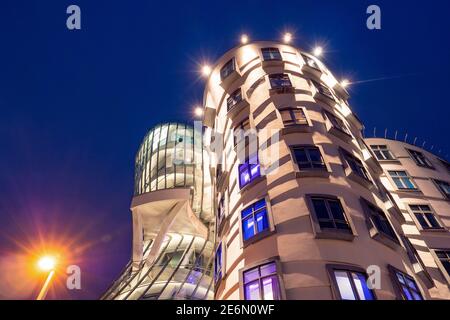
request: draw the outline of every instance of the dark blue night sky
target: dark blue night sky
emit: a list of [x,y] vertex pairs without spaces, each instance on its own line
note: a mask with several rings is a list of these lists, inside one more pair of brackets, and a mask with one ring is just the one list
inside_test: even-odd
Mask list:
[[[218,2],[208,1],[161,2],[141,1],[40,1],[2,0],[0,6],[0,270],[3,279],[5,273],[20,269],[28,250],[42,247],[41,243],[58,242],[70,251],[72,261],[82,267],[82,291],[67,291],[61,285],[51,292],[50,298],[97,298],[129,260],[131,245],[131,220],[129,208],[133,187],[133,164],[135,152],[147,130],[158,122],[169,120],[192,121],[192,105],[202,101],[203,83],[197,71],[199,63],[205,60],[214,61],[223,53],[237,44],[240,34],[245,31],[254,40],[276,40],[284,30],[293,31],[297,45],[309,51],[317,43],[325,47],[324,61],[337,77],[347,77],[354,81],[386,77],[390,79],[358,84],[351,87],[351,105],[366,125],[366,135],[371,135],[375,126],[380,134],[387,127],[391,136],[396,129],[402,138],[407,131],[411,140],[417,136],[420,145],[425,140],[444,156],[450,152],[447,131],[449,116],[448,103],[450,64],[450,3],[446,1],[261,1]],[[16,286],[25,280],[17,275],[0,284],[0,298],[33,298],[35,283]],[[377,3],[382,9],[382,30],[372,32],[366,28],[366,7]],[[70,32],[66,27],[66,7],[71,4],[80,5],[82,13],[82,30]]]

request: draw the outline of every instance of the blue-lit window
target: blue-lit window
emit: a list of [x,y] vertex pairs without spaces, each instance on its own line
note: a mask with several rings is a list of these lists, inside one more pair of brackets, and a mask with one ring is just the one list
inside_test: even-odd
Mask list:
[[269,229],[269,221],[267,208],[265,198],[256,202],[250,206],[246,208],[241,212],[242,222],[243,239],[244,241],[248,240],[259,233]]
[[244,272],[243,275],[244,299],[247,300],[281,300],[281,290],[280,285],[279,278],[277,274],[277,269],[275,261],[267,264],[254,268]]
[[423,298],[414,279],[408,275],[401,272],[397,270],[394,270],[394,278],[400,290],[401,297],[405,300],[423,300]]
[[372,291],[368,286],[367,281],[367,277],[365,273],[346,270],[334,270],[333,275],[335,279],[339,295],[342,300],[375,300],[375,297]]
[[223,274],[222,269],[222,244],[219,244],[219,245],[216,250],[215,258],[214,271],[214,278],[215,282],[217,282],[222,279]]
[[235,60],[236,59],[232,58],[221,68],[220,72],[221,80],[223,80],[236,70]]
[[239,180],[240,188],[242,188],[257,178],[261,176],[260,171],[260,166],[257,155],[256,154],[254,155],[249,157],[245,162],[245,163],[239,165],[238,169],[239,171]]
[[392,179],[396,185],[398,189],[406,189],[413,190],[417,189],[411,178],[407,173],[406,171],[389,171],[389,173]]

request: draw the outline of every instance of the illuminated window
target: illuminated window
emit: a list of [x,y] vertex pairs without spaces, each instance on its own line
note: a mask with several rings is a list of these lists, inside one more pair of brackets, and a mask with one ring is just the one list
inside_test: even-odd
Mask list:
[[436,219],[433,212],[430,207],[431,206],[425,205],[409,205],[410,208],[412,212],[423,229],[440,229],[442,228]]
[[261,51],[262,51],[263,59],[264,61],[281,60],[282,60],[282,58],[280,52],[278,48],[262,48]]
[[221,224],[220,223],[223,219],[225,215],[225,197],[223,194],[222,197],[220,199],[217,210],[217,224]]
[[407,190],[415,190],[417,189],[411,178],[407,173],[406,171],[389,171],[389,173],[391,177],[398,189]]
[[260,171],[260,166],[257,155],[256,154],[252,156],[251,156],[246,159],[245,163],[241,164],[239,164],[238,168],[239,176],[239,180],[240,188],[242,188],[247,185],[253,181],[257,178],[261,176]]
[[288,108],[284,108],[279,110],[283,123],[285,126],[294,125],[308,125],[307,119],[305,115],[304,110],[301,108],[295,108],[292,107]]
[[395,159],[393,155],[387,147],[386,145],[371,145],[371,149],[372,149],[377,159],[382,161],[385,160],[393,160]]
[[422,296],[415,280],[410,276],[398,270],[391,266],[389,266],[390,273],[393,280],[395,284],[398,289],[398,295],[404,300],[423,300]]
[[281,291],[278,274],[277,273],[277,267],[275,262],[271,262],[266,264],[265,264],[249,270],[243,272],[243,282],[244,300],[281,300]]
[[242,224],[243,240],[246,241],[258,234],[266,230],[269,230],[269,220],[267,208],[265,198],[256,202],[250,206],[246,208],[241,212]]
[[217,282],[222,279],[223,275],[223,270],[222,266],[223,262],[222,255],[222,243],[220,243],[216,250],[215,257],[214,256],[215,261],[214,266],[214,278],[215,282]]
[[328,267],[330,275],[332,279],[333,286],[337,294],[339,299],[344,300],[376,300],[375,296],[373,292],[369,287],[367,283],[367,275],[362,269],[357,271],[353,268],[348,269],[340,267]]
[[300,170],[305,170],[316,169],[327,170],[321,154],[319,148],[314,146],[294,146],[292,148],[295,159],[297,165]]

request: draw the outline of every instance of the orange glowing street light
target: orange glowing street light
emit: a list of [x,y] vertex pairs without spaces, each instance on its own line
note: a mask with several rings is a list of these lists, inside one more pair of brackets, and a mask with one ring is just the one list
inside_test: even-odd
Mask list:
[[57,262],[56,258],[52,256],[47,255],[40,258],[38,262],[37,261],[37,266],[41,271],[48,272],[48,275],[45,281],[43,286],[40,291],[36,299],[37,300],[41,300],[45,299],[49,289],[51,281],[55,273],[55,269]]

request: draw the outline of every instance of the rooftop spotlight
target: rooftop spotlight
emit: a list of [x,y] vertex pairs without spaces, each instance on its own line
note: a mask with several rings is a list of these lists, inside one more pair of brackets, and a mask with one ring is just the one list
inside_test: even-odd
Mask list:
[[203,65],[201,70],[202,74],[202,75],[206,77],[210,75],[211,71],[212,71],[210,66],[208,65]]
[[322,55],[323,53],[323,48],[319,46],[315,47],[317,48],[314,48],[313,52],[314,56],[318,57]]
[[196,108],[195,106],[194,112],[196,116],[201,117],[203,114],[203,108],[199,106],[197,106]]
[[283,41],[286,43],[290,43],[292,40],[292,34],[288,32],[286,32],[283,37]]
[[346,88],[350,85],[350,81],[347,79],[343,79],[340,84],[342,84],[340,85],[344,88]]
[[241,43],[243,44],[247,44],[249,40],[249,38],[247,34],[242,34],[241,37]]

